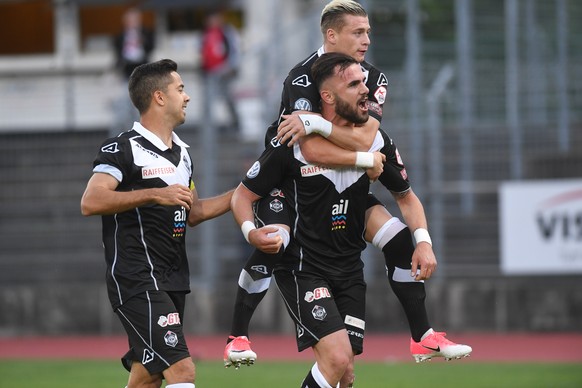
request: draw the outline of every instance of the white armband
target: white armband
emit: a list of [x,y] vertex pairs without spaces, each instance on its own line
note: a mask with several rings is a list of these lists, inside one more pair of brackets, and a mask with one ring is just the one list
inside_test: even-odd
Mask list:
[[419,228],[415,230],[413,234],[417,244],[421,242],[426,242],[432,246],[432,241],[429,233],[426,229],[422,228]]
[[374,154],[370,152],[356,152],[356,160],[355,165],[356,167],[365,168],[370,168],[374,167]]
[[330,136],[332,132],[332,123],[320,116],[313,114],[298,114],[299,117],[303,123],[307,135],[314,133],[319,134],[326,138]]
[[244,221],[241,226],[241,230],[243,234],[246,241],[249,242],[249,234],[252,230],[256,229],[256,227],[254,223],[250,221]]

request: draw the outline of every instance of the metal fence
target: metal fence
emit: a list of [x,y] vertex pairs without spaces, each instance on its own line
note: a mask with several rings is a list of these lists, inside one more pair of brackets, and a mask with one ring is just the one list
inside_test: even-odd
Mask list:
[[[382,125],[395,140],[403,156],[415,190],[425,205],[440,267],[429,293],[429,302],[448,306],[434,315],[434,322],[453,329],[548,329],[571,330],[581,327],[580,296],[573,291],[580,278],[515,279],[502,276],[499,269],[499,227],[498,188],[503,181],[580,177],[582,169],[582,24],[582,2],[570,0],[455,0],[434,1],[406,0],[366,0],[373,32],[369,60],[387,73],[390,93]],[[39,66],[37,58],[0,58],[0,210],[0,333],[87,331],[106,332],[114,327],[104,294],[98,219],[82,219],[77,208],[97,142],[106,135],[113,118],[109,102],[120,86],[102,71],[107,68],[109,53],[96,53],[82,64],[65,72],[50,70],[51,58],[42,58],[49,66]],[[180,134],[191,144],[204,197],[234,186],[250,161],[260,153],[264,128],[275,117],[282,81],[289,68],[319,45],[318,18],[323,2],[295,2],[296,18],[277,23],[280,1],[266,2],[264,32],[271,37],[259,45],[246,48],[247,63],[260,63],[261,85],[247,94],[253,97],[239,102],[257,110],[252,126],[263,123],[255,137],[209,136],[204,121],[204,93],[194,62],[186,62],[182,74],[192,100],[187,124]],[[235,223],[229,215],[190,234],[188,241],[196,300],[193,314],[199,314],[195,331],[221,330],[227,326],[230,313],[221,315],[220,308],[229,307],[237,276],[247,252]],[[371,298],[398,309],[396,300],[387,296],[382,254],[370,247],[364,253]],[[286,326],[275,316],[284,311],[274,298],[265,302],[263,330]],[[70,296],[72,292],[94,299],[83,308],[100,312],[96,318],[87,313],[84,319],[69,322],[65,317],[82,308]],[[542,307],[521,320],[513,316],[521,294],[527,300],[542,300]],[[402,320],[374,311],[376,327],[403,329]],[[399,214],[390,195],[381,186],[372,187],[393,213]],[[563,299],[563,307],[555,306],[554,298],[539,292],[539,282]],[[208,151],[217,158],[208,169]],[[95,286],[88,294],[81,294],[87,284]],[[36,317],[46,314],[42,323]]]

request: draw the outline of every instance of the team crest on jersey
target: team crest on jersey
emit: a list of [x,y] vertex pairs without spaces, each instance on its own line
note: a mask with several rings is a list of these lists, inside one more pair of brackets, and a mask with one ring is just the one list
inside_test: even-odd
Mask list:
[[260,170],[260,162],[258,161],[256,161],[247,172],[246,174],[247,178],[252,179],[256,177],[259,174]]
[[310,101],[304,98],[301,98],[294,102],[294,108],[295,110],[308,111],[312,111],[312,107]]
[[102,147],[101,150],[102,152],[111,153],[115,153],[119,152],[119,150],[118,143],[116,142],[109,144]]
[[378,88],[374,94],[374,96],[379,104],[384,104],[384,103],[386,99],[387,91],[386,87],[382,86]]
[[346,228],[347,224],[347,214],[348,210],[349,200],[345,200],[341,199],[338,204],[334,204],[332,207],[331,228],[332,231],[337,230],[342,230]]
[[307,74],[305,74],[296,78],[292,81],[292,85],[304,87],[307,87],[311,85],[311,83]]
[[278,213],[282,211],[283,209],[283,204],[280,200],[276,199],[272,200],[269,205],[271,211],[273,211],[276,213]]

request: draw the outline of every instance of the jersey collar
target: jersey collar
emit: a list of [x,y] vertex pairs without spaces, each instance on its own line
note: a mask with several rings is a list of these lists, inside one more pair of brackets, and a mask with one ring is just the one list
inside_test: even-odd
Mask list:
[[325,52],[324,47],[323,45],[318,49],[317,54],[319,58],[322,54],[326,53]]
[[[147,129],[140,123],[136,121],[133,125],[132,129],[139,133],[139,134],[145,138],[162,151],[168,150],[169,149],[159,137],[152,132]],[[175,132],[172,132],[172,141],[179,146],[184,147],[189,147],[189,145],[182,141]]]

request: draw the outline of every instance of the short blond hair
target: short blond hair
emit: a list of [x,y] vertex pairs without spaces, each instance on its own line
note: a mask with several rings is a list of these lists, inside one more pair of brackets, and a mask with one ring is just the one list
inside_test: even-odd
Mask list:
[[351,0],[332,0],[326,5],[322,11],[320,25],[322,34],[325,36],[327,30],[332,29],[339,32],[345,24],[344,15],[362,16],[367,17],[367,13],[361,5],[355,1]]

